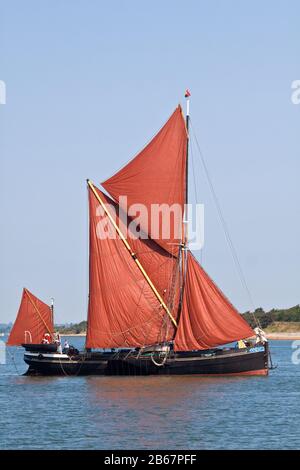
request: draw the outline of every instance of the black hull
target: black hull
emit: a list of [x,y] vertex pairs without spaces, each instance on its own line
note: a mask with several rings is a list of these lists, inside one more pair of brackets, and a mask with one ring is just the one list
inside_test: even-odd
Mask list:
[[125,359],[113,359],[109,361],[107,366],[106,375],[267,375],[268,371],[268,359],[267,352],[263,349],[257,352],[244,352],[246,353],[234,352],[221,354],[208,357],[198,355],[187,357],[179,354],[174,358],[170,358],[163,365],[158,366],[152,361],[151,357],[138,359],[129,357]]
[[50,357],[44,357],[52,355],[40,355],[25,354],[24,359],[29,366],[27,375],[64,375],[68,376],[87,375],[132,376],[167,375],[268,375],[268,349],[267,345],[241,350],[217,350],[206,352],[191,352],[174,354],[165,361],[158,353],[153,358],[151,354],[138,356],[136,352],[132,354],[124,353],[94,353],[87,355],[83,354],[71,359],[55,354]]
[[108,360],[111,354],[101,353],[95,353],[88,356],[84,354],[80,354],[75,357],[67,357],[66,355],[52,354],[24,354],[24,361],[30,366],[25,374],[26,375],[41,375],[46,376],[61,375],[65,376],[96,375],[104,375],[107,367]]
[[49,353],[55,353],[57,350],[57,344],[53,343],[49,344],[43,344],[26,343],[22,344],[22,347],[24,347],[26,351],[30,352]]

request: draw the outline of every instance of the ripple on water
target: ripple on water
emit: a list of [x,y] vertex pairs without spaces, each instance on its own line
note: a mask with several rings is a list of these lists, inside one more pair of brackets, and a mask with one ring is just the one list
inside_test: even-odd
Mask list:
[[[0,365],[0,448],[5,449],[119,449],[139,448],[144,449],[232,449],[237,448],[276,449],[300,448],[300,365],[294,365],[291,360],[292,350],[290,341],[271,342],[274,362],[278,363],[278,368],[267,377],[203,378],[190,376],[177,377],[22,377],[16,372],[25,372],[22,350],[14,349],[7,357],[7,365]],[[82,338],[72,338],[72,343],[81,342]]]

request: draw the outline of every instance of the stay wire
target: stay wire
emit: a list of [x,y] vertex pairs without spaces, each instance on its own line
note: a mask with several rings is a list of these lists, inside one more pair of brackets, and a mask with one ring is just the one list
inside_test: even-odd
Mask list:
[[204,170],[215,205],[224,233],[227,242],[236,267],[239,278],[241,283],[244,288],[249,300],[250,304],[252,307],[253,311],[251,312],[256,325],[260,327],[259,321],[254,313],[255,307],[254,301],[244,275],[237,253],[229,233],[229,231],[221,209],[221,206],[218,199],[205,161],[204,156],[197,138],[194,128],[192,120],[190,118],[190,122],[194,140],[196,144],[202,165]]
[[[193,180],[194,192],[196,204],[200,203],[200,201],[198,197],[198,193],[197,189],[196,178],[195,164],[194,157],[194,152],[193,143],[191,139],[189,142],[190,156],[191,154],[192,170]],[[200,251],[200,262],[202,266],[203,260],[203,246]]]

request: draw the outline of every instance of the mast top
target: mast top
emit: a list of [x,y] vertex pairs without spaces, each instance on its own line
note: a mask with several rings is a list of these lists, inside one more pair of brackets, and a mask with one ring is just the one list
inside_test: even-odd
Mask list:
[[187,128],[188,126],[188,119],[190,111],[189,106],[191,93],[190,93],[189,89],[186,89],[185,93],[186,103],[186,110],[187,124]]

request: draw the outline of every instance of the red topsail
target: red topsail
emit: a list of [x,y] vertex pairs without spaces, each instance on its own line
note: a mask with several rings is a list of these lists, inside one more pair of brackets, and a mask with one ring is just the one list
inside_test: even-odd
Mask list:
[[[101,184],[125,211],[124,203],[119,196],[127,196],[127,208],[134,207],[133,204],[144,205],[147,210],[147,214],[139,220],[141,229],[167,251],[177,256],[178,246],[182,238],[182,220],[185,198],[185,181],[187,134],[181,108],[179,105],[167,122],[145,148],[131,161],[113,176]],[[156,214],[161,210],[160,222]],[[151,210],[156,212],[151,219]]]

